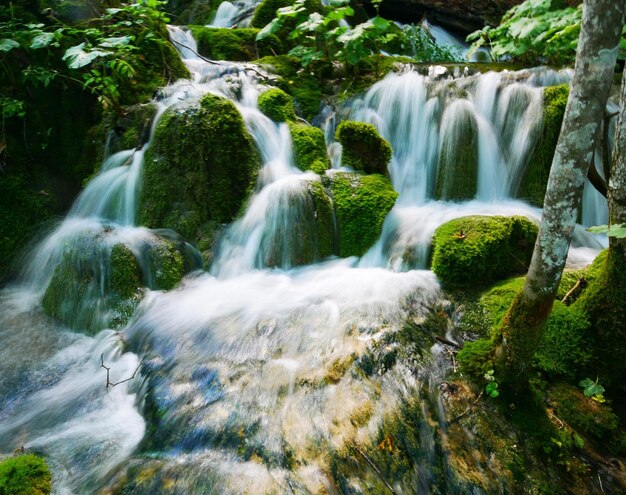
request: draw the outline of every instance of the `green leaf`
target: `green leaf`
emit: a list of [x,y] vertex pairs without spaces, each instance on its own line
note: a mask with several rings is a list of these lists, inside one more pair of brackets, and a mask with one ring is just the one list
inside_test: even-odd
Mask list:
[[486,385],[485,390],[490,397],[495,398],[499,396],[498,385],[496,382],[491,382]]
[[382,32],[383,31],[387,30],[390,24],[390,22],[382,17],[376,16],[369,21],[377,30]]
[[84,50],[85,43],[81,43],[66,50],[66,51],[62,59],[68,63],[69,68],[76,69],[86,66],[98,58],[111,55],[111,52],[96,49],[89,51]]
[[579,382],[579,386],[584,389],[584,395],[589,398],[598,395],[602,395],[605,391],[604,387],[597,382],[595,382],[588,378],[587,378]]
[[17,48],[21,45],[18,42],[12,39],[4,38],[5,39],[0,39],[0,52],[8,52],[15,48]]
[[616,225],[612,225],[610,226],[604,225],[589,227],[586,231],[597,234],[608,234],[608,236],[618,238],[626,238],[626,224],[620,224]]
[[106,38],[101,42],[100,42],[99,46],[105,48],[117,48],[128,45],[132,40],[132,36],[122,36],[120,37],[112,37]]
[[256,38],[257,41],[260,41],[270,36],[279,30],[282,26],[282,20],[278,18],[274,18],[270,23],[265,26],[262,30],[257,33]]
[[33,49],[38,49],[48,47],[55,39],[55,33],[43,33],[33,38],[30,47]]
[[574,447],[575,445],[578,449],[582,449],[584,447],[585,443],[584,439],[577,434],[578,433],[573,433],[573,439]]

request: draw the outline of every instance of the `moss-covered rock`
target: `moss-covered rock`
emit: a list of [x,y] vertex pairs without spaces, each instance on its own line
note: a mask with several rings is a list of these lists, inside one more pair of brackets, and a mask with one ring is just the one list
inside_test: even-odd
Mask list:
[[609,440],[615,433],[619,424],[618,418],[607,403],[601,403],[589,397],[585,397],[581,389],[565,383],[559,383],[549,388],[549,399],[557,415],[573,427],[600,440]]
[[626,370],[624,364],[626,360],[626,304],[624,304],[626,291],[626,254],[621,247],[616,245],[600,255],[588,269],[589,282],[587,287],[572,307],[579,309],[587,315],[590,323],[588,341],[592,355],[592,368],[603,384],[623,389],[626,382]]
[[198,45],[198,50],[200,54],[210,59],[217,60],[240,61],[251,61],[262,57],[284,52],[283,42],[276,36],[272,35],[260,41],[256,42],[256,36],[260,30],[251,28],[236,28],[236,29],[195,26],[189,26]]
[[198,104],[168,110],[163,116],[156,129],[153,144],[146,153],[139,205],[139,222],[150,227],[170,227],[190,240],[205,236],[202,227],[212,221],[223,223],[230,222],[238,212],[246,199],[254,184],[260,161],[254,142],[246,129],[242,118],[234,104],[228,100],[214,95],[206,95]]
[[216,12],[223,0],[170,0],[167,4],[167,11],[171,16],[174,24],[181,25],[197,24],[202,25],[211,23],[214,20]]
[[569,94],[569,88],[566,84],[544,88],[543,130],[540,135],[523,176],[517,196],[537,206],[542,206],[546,190],[549,175]]
[[[589,370],[589,366],[592,356],[588,332],[589,323],[585,314],[576,307],[567,307],[557,299],[546,322],[545,330],[535,355],[533,365],[547,374],[572,379],[578,379]],[[477,300],[468,304],[459,324],[460,331],[484,337],[475,341],[466,343],[463,349],[459,352],[458,359],[462,369],[471,376],[480,378],[484,372],[494,367],[493,354],[495,350],[495,343],[499,338],[498,332],[502,321],[516,296],[524,287],[525,277],[518,277],[500,282],[483,292]]]
[[72,328],[91,333],[107,328],[119,328],[127,323],[143,296],[143,287],[158,290],[170,290],[178,284],[186,272],[198,267],[194,260],[190,260],[184,244],[153,236],[145,243],[132,248],[121,242],[109,243],[106,229],[91,235],[80,236],[68,243],[60,262],[56,268],[44,294],[42,305],[45,313]]
[[264,91],[259,95],[258,102],[258,109],[271,119],[277,122],[294,121],[296,118],[292,97],[279,88],[271,88]]
[[343,146],[342,159],[342,165],[347,166],[359,171],[366,173],[376,173],[388,176],[387,167],[392,155],[392,149],[389,143],[381,136],[373,125],[361,122],[351,121],[343,121],[339,125],[336,131],[336,139]]
[[347,173],[335,173],[330,177],[330,187],[335,208],[338,232],[338,254],[343,257],[352,256],[361,256],[374,244],[381,234],[384,219],[393,206],[398,195],[392,186],[389,180],[380,175],[371,175],[363,176]]
[[455,219],[444,224],[437,229],[433,238],[433,252],[432,269],[444,285],[450,287],[474,286],[486,284],[527,270],[532,254],[534,244],[538,229],[534,223],[524,217],[472,216]]
[[0,494],[5,495],[47,495],[51,493],[51,474],[44,460],[36,455],[26,454],[7,458],[0,461]]
[[279,87],[294,98],[296,106],[300,114],[306,119],[310,121],[319,113],[322,96],[323,84],[309,71],[303,70],[298,59],[287,55],[280,55],[278,56],[266,56],[254,62],[259,66],[280,76],[278,83]]
[[450,118],[444,120],[445,125],[443,129],[439,157],[436,190],[435,194],[437,199],[446,200],[467,200],[475,197],[477,190],[478,168],[478,140],[477,125],[472,112],[464,107],[460,107],[460,111],[454,121]]
[[330,160],[327,153],[325,138],[323,131],[319,128],[302,123],[291,122],[289,125],[294,153],[295,162],[297,167],[304,171],[310,170],[318,174],[323,174],[326,170],[330,168]]

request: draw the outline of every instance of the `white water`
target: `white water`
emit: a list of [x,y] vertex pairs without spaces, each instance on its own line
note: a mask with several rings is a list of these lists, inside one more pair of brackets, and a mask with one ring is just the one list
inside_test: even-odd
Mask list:
[[[66,245],[74,239],[87,237],[111,246],[120,241],[138,251],[154,234],[134,224],[143,153],[151,143],[138,150],[126,150],[109,157],[97,178],[91,181],[66,219],[32,254],[21,289],[0,293],[0,336],[5,344],[0,351],[4,379],[0,385],[0,443],[7,452],[22,445],[43,452],[54,470],[55,493],[91,493],[125,475],[126,466],[151,466],[151,457],[136,453],[142,439],[155,443],[151,450],[161,464],[149,477],[160,484],[173,479],[182,493],[196,493],[212,479],[214,493],[317,492],[330,487],[324,453],[352,442],[367,444],[374,437],[384,415],[394,409],[402,397],[421,388],[423,377],[401,364],[384,373],[364,376],[358,361],[365,350],[401,328],[407,320],[420,321],[441,296],[435,276],[424,268],[432,233],[443,221],[470,214],[522,214],[537,220],[540,211],[509,198],[530,144],[535,88],[515,82],[503,89],[501,75],[469,78],[461,83],[469,98],[457,102],[444,81],[411,73],[389,76],[346,112],[354,117],[376,124],[395,149],[389,175],[401,197],[385,223],[382,239],[361,259],[334,260],[289,270],[267,269],[266,253],[280,245],[277,266],[290,267],[288,259],[293,247],[277,241],[298,224],[311,221],[309,210],[292,207],[304,203],[307,184],[319,178],[295,169],[287,126],[272,123],[255,108],[260,86],[253,73],[236,64],[217,66],[200,61],[190,34],[172,27],[172,38],[192,49],[181,49],[194,81],[181,81],[163,90],[158,115],[172,105],[190,105],[209,91],[233,99],[258,147],[263,162],[256,190],[241,218],[227,229],[210,273],[187,277],[179,289],[167,293],[149,292],[129,325],[119,335],[107,329],[92,338],[68,332],[44,317],[36,307]],[[462,203],[448,203],[433,201],[443,122],[454,127],[456,106],[472,114],[479,132],[479,161],[478,200]],[[105,389],[105,370],[99,366],[102,354],[116,381],[130,377],[142,359],[143,365],[135,380]],[[149,408],[156,410],[156,436],[144,438]],[[368,420],[357,426],[352,417],[368,407]],[[501,117],[504,108],[518,119],[513,126]],[[588,250],[573,250],[579,261],[590,254]],[[122,353],[124,339],[134,351]],[[592,244],[583,232],[577,242]]]

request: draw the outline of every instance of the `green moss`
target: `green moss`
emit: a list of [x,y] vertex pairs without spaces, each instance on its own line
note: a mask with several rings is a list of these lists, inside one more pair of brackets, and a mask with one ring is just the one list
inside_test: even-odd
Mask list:
[[252,139],[245,128],[243,120],[234,104],[228,100],[214,95],[205,95],[199,105],[170,109],[163,116],[156,129],[153,144],[146,153],[139,210],[139,222],[150,227],[170,227],[191,241],[202,234],[200,226],[213,221],[224,223],[230,222],[239,211],[254,184],[259,165],[259,156]]
[[213,60],[244,61],[250,61],[276,53],[284,52],[283,43],[277,36],[273,35],[257,43],[256,36],[259,30],[251,28],[238,28],[234,29],[197,26],[189,26],[198,45],[198,50],[201,55]]
[[262,29],[276,17],[276,11],[280,8],[292,5],[292,0],[262,0],[257,6],[250,23],[250,27]]
[[278,88],[271,88],[264,91],[259,95],[258,102],[258,109],[271,119],[277,122],[294,121],[296,117],[292,98],[282,90]]
[[519,191],[518,197],[527,201],[536,206],[542,206],[546,190],[550,170],[560,131],[569,93],[569,88],[566,84],[557,86],[548,87],[544,89],[544,101],[543,130],[539,138],[522,179]]
[[591,365],[603,385],[623,386],[626,379],[626,368],[624,364],[626,360],[626,306],[624,302],[626,298],[626,253],[622,246],[616,243],[606,252],[601,254],[588,269],[587,273],[590,280],[587,288],[571,307],[579,309],[587,315],[590,323],[588,340],[592,354],[592,360]]
[[377,130],[373,125],[361,122],[349,121],[342,121],[339,125],[336,132],[336,138],[343,148],[342,155],[342,165],[347,166],[359,171],[366,173],[376,173],[384,175],[388,175],[387,166],[391,158],[392,153],[392,149],[390,145],[385,139],[381,137]]
[[562,383],[560,383],[551,387],[549,391],[550,402],[555,406],[557,416],[565,421],[573,427],[600,440],[607,440],[613,437],[619,425],[619,420],[608,404],[599,402],[584,396],[581,389]]
[[323,174],[326,170],[330,168],[330,161],[327,154],[325,138],[323,131],[319,128],[302,123],[291,122],[289,126],[294,153],[295,162],[297,167],[304,171],[311,170],[316,173]]
[[528,268],[538,228],[534,223],[524,217],[470,216],[453,220],[439,227],[433,236],[433,252],[432,269],[445,287],[483,285],[514,274],[525,272]]
[[300,114],[307,120],[311,120],[318,114],[322,97],[323,84],[309,71],[302,69],[299,61],[297,58],[284,55],[278,56],[266,56],[254,62],[259,66],[280,76],[278,83],[281,89],[293,97],[297,108]]
[[490,339],[478,339],[478,340],[465,343],[464,347],[458,352],[457,358],[461,371],[471,377],[478,380],[489,370],[494,368],[493,358],[495,350],[495,343]]
[[110,288],[122,299],[131,298],[136,294],[138,287],[142,287],[142,274],[138,263],[132,251],[125,245],[121,243],[116,243],[111,250],[110,259]]
[[167,4],[167,11],[171,16],[174,24],[181,25],[198,24],[202,25],[211,23],[214,20],[216,12],[223,0],[169,0]]
[[337,173],[332,175],[330,182],[330,187],[335,208],[338,229],[339,249],[339,255],[343,257],[352,256],[361,256],[374,244],[381,234],[384,219],[393,206],[398,195],[394,190],[389,180],[379,175],[360,176],[355,174],[343,173]]
[[335,222],[333,205],[326,190],[320,181],[311,181],[309,185],[308,191],[311,197],[313,204],[315,223],[315,235],[316,259],[321,259],[332,255],[335,251]]
[[29,454],[6,458],[0,462],[0,494],[5,495],[46,495],[51,493],[51,474],[44,460],[37,456]]
[[169,290],[175,287],[181,280],[185,273],[185,264],[183,256],[180,251],[174,243],[169,241],[165,241],[153,247],[150,252],[151,265],[156,289]]
[[478,163],[478,135],[473,115],[465,113],[463,119],[453,123],[454,127],[444,134],[439,157],[436,191],[436,198],[443,200],[465,200],[474,198],[477,191]]

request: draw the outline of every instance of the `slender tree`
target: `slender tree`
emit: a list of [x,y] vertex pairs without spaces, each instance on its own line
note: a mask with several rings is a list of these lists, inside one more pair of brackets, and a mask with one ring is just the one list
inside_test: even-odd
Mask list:
[[572,85],[550,173],[540,228],[524,288],[513,302],[501,326],[502,338],[497,350],[498,372],[502,379],[518,387],[525,383],[526,371],[536,350],[558,289],[578,215],[584,183],[594,152],[594,144],[609,94],[616,62],[626,6],[626,0],[584,0],[582,26],[580,35]]

